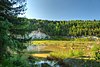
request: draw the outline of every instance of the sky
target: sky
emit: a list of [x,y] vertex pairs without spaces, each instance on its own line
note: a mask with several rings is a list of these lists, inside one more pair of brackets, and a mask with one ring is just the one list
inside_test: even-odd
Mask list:
[[100,0],[27,0],[27,4],[26,7],[27,5],[27,10],[25,16],[25,17],[35,19],[51,20],[92,20],[97,19],[95,20],[100,20]]

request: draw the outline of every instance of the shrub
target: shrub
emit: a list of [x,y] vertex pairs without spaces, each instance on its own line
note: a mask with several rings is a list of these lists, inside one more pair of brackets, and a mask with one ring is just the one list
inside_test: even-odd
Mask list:
[[93,57],[97,60],[99,60],[100,58],[100,45],[98,44],[94,44],[96,45],[93,45],[92,49],[91,49],[93,53]]
[[73,40],[78,41],[89,41],[89,39],[87,38],[76,38]]
[[4,67],[30,67],[28,60],[28,56],[24,55],[17,55],[17,54],[13,56],[8,59],[7,58],[3,64]]
[[50,53],[50,57],[52,57],[58,59],[65,59],[67,56],[66,52],[60,51],[62,52],[58,51],[60,52],[52,52]]
[[92,48],[92,51],[96,51],[100,50],[100,44],[94,44]]
[[69,50],[67,54],[67,57],[73,57],[74,55],[73,50]]
[[51,36],[51,40],[64,40],[69,41],[73,40],[73,39],[63,36]]
[[82,56],[84,54],[83,51],[79,50],[69,50],[68,52],[64,51],[61,51],[57,52],[59,51],[53,52],[50,53],[50,57],[57,59],[63,59],[73,57],[75,56],[76,57]]
[[96,51],[95,54],[95,58],[96,60],[100,60],[100,51]]
[[84,54],[82,50],[75,50],[74,52],[74,56],[82,56]]

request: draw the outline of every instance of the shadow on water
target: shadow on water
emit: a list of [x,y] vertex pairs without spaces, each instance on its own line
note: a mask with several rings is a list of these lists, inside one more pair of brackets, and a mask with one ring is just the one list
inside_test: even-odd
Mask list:
[[31,51],[33,52],[29,52],[27,53],[34,54],[48,54],[53,51]]
[[98,60],[88,59],[80,59],[72,58],[68,58],[63,60],[58,61],[58,64],[62,67],[100,67],[100,60],[96,61]]
[[[38,67],[100,67],[100,60],[89,59],[77,58],[69,58],[63,59],[53,60],[55,59],[51,60],[47,58],[48,59],[44,59],[37,61],[34,62],[33,65],[30,66],[35,67],[33,66]],[[31,58],[31,60],[35,60],[35,58]],[[31,61],[31,63],[32,63],[32,62]]]
[[51,57],[47,57],[47,60],[53,60],[51,61],[55,60],[59,63],[56,63],[61,66],[59,67],[100,67],[100,60],[94,60],[96,59],[89,57],[91,56],[83,56],[79,57],[75,57],[71,58],[62,59]]
[[[82,56],[78,58],[75,57],[73,58],[59,59],[53,57],[49,58],[51,57],[47,58],[49,57],[46,58],[45,56],[46,60],[42,59],[43,60],[35,61],[34,60],[36,59],[30,59],[35,62],[33,63],[32,61],[31,63],[31,67],[96,67],[100,67],[100,60],[95,60],[90,58],[92,57],[88,56]],[[41,54],[48,54],[53,51],[46,51],[42,49],[40,49],[38,50],[33,53],[38,54],[40,55]],[[36,49],[37,49],[37,48],[36,47]],[[32,57],[33,57],[33,56],[32,55]],[[51,65],[52,63],[52,66]],[[53,66],[53,65],[54,65],[55,66]]]

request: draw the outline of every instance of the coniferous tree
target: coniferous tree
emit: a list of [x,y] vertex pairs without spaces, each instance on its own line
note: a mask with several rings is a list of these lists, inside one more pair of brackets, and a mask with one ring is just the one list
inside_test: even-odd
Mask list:
[[17,24],[18,24],[17,17],[19,14],[24,14],[25,8],[26,3],[25,0],[0,0],[0,63],[3,64],[4,60],[8,58],[8,57],[12,55],[10,55],[11,53],[10,54],[9,49],[16,49],[17,46],[18,48],[18,41],[13,39],[12,37],[12,33],[11,29]]

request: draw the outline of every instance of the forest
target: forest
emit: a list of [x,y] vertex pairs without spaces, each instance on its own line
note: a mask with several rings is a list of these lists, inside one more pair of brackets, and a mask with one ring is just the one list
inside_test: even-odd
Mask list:
[[65,36],[69,37],[72,36],[76,37],[87,36],[95,36],[100,37],[100,20],[77,20],[63,21],[57,21],[43,20],[31,19],[29,19],[26,21],[31,23],[30,27],[31,29],[29,30],[37,30],[39,27],[41,31],[51,36]]

